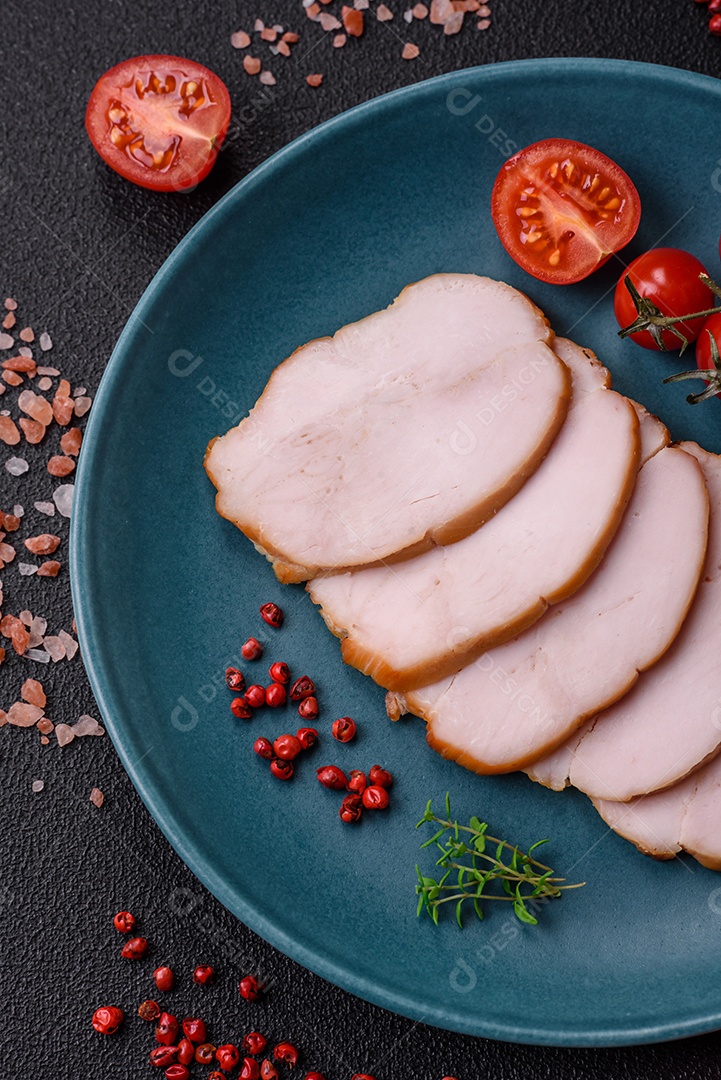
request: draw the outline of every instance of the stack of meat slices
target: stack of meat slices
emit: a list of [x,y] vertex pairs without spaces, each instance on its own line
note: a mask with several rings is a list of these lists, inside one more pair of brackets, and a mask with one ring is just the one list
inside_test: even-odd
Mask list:
[[572,784],[589,795],[607,824],[648,853],[667,859],[683,848],[709,867],[721,868],[721,685],[715,673],[721,630],[721,459],[690,443],[672,447],[666,428],[640,406],[611,390],[608,373],[588,351],[554,336],[542,314],[524,295],[502,283],[470,275],[437,275],[406,288],[392,306],[298,350],[276,370],[249,418],[209,446],[205,467],[218,490],[217,507],[271,560],[280,581],[303,581],[341,646],[344,659],[386,688],[389,716],[410,712],[426,720],[429,743],[441,753],[482,774],[525,770],[533,779],[557,789]]

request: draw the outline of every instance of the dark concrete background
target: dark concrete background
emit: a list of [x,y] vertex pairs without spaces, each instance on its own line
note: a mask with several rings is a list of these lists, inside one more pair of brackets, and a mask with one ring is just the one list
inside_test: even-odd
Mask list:
[[[706,33],[706,9],[690,0],[660,0],[656,3],[570,4],[561,0],[493,0],[493,28],[481,34],[470,17],[461,35],[449,38],[425,22],[406,32],[399,4],[390,28],[370,18],[363,41],[335,51],[294,0],[250,4],[113,0],[59,4],[50,0],[3,0],[0,47],[0,201],[2,209],[0,293],[21,301],[21,324],[51,331],[56,346],[48,359],[93,394],[117,335],[149,280],[190,226],[228,189],[274,151],[316,124],[366,99],[407,83],[469,65],[527,57],[587,55],[654,61],[715,75],[721,71],[721,41]],[[366,1069],[381,1079],[439,1080],[445,1073],[467,1080],[521,1080],[642,1077],[693,1080],[721,1076],[721,1037],[713,1036],[657,1047],[598,1051],[519,1048],[440,1032],[385,1013],[326,984],[271,949],[227,913],[192,877],[154,826],[106,739],[80,739],[65,750],[40,746],[36,733],[7,726],[0,731],[2,828],[0,878],[1,1078],[128,1078],[146,1075],[151,1034],[133,1013],[138,1001],[150,994],[149,965],[120,963],[111,918],[117,908],[133,909],[154,944],[154,960],[171,962],[181,977],[167,1001],[182,1014],[200,1008],[221,1040],[255,1025],[274,1039],[291,1038],[304,1050],[302,1065],[339,1080]],[[159,196],[133,187],[104,168],[87,143],[82,125],[85,103],[98,74],[121,59],[147,51],[187,55],[209,65],[226,81],[237,113],[257,91],[228,40],[231,32],[258,17],[303,31],[292,60],[271,63],[278,80],[269,105],[241,129],[207,181],[189,196]],[[3,573],[7,612],[26,606],[67,628],[72,617],[66,569],[57,581],[23,580],[12,566]],[[39,675],[52,690],[52,720],[74,720],[82,711],[97,712],[79,659]],[[0,508],[49,497],[38,450],[36,466],[22,484],[0,472]],[[234,977],[240,970],[263,969],[276,984],[265,1004],[240,1009]],[[89,1016],[99,1003],[124,1005],[130,1015],[121,1036],[103,1040],[90,1029]],[[28,667],[13,657],[0,669],[2,705],[13,701]],[[199,961],[215,963],[221,974],[217,987],[203,992],[190,984],[191,967]],[[399,36],[419,42],[422,56],[411,64],[401,61]],[[313,92],[303,81],[309,71],[325,72],[324,87]],[[105,807],[96,811],[87,798],[95,784],[106,793]],[[45,779],[45,791],[31,794],[34,778]]]

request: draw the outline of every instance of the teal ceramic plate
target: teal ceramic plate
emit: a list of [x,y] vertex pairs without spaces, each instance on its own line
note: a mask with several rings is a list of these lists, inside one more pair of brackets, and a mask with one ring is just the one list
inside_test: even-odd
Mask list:
[[[342,663],[337,646],[302,588],[277,585],[269,565],[233,526],[217,517],[202,462],[207,441],[239,420],[254,403],[274,366],[300,344],[384,306],[409,282],[439,271],[475,272],[503,279],[531,293],[557,330],[596,350],[612,370],[617,386],[660,414],[677,438],[693,437],[721,452],[721,412],[715,400],[695,411],[684,402],[686,389],[659,384],[677,364],[616,338],[610,291],[620,268],[616,261],[581,285],[558,288],[535,283],[510,261],[494,234],[488,210],[489,191],[501,162],[512,149],[558,134],[598,146],[631,173],[643,197],[643,219],[632,254],[661,243],[693,249],[712,273],[718,271],[721,169],[712,132],[721,114],[721,82],[675,70],[603,60],[546,60],[497,65],[452,74],[389,95],[332,120],[278,153],[228,194],[184,239],[156,276],[126,327],[101,383],[81,460],[73,526],[73,587],[84,659],[105,721],[128,771],[156,821],[193,871],[230,910],[275,946],[334,983],[401,1014],[461,1032],[540,1044],[603,1045],[663,1040],[721,1027],[721,878],[687,860],[657,865],[607,830],[583,796],[543,791],[523,777],[479,778],[436,756],[426,745],[420,721],[387,722],[382,691]],[[546,907],[539,928],[518,925],[502,904],[461,932],[451,916],[437,929],[415,916],[414,873],[420,836],[413,829],[429,796],[439,801],[448,788],[459,815],[478,814],[523,845],[549,835],[552,865],[586,887]],[[287,611],[284,630],[264,634],[267,660],[285,659],[321,686],[323,743],[292,783],[275,782],[251,748],[255,736],[296,729],[295,712],[264,713],[248,724],[230,718],[222,674],[247,634],[262,634],[257,605],[275,599]],[[382,761],[398,776],[392,810],[347,829],[337,818],[337,796],[318,787],[313,770],[330,759],[352,768]],[[329,720],[345,713],[358,718],[361,735],[349,746],[330,745]]]

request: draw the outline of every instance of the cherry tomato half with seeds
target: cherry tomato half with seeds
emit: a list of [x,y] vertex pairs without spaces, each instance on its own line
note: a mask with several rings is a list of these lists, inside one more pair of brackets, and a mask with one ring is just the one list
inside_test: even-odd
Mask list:
[[[614,293],[614,309],[619,325],[622,329],[632,324],[637,316],[636,307],[624,281],[628,275],[641,296],[649,300],[666,316],[679,316],[709,309],[714,305],[714,293],[699,280],[699,275],[706,272],[700,261],[687,251],[671,248],[658,248],[650,250],[632,261],[619,279]],[[676,328],[690,343],[697,339],[705,322],[702,318],[676,324]],[[630,335],[631,339],[644,348],[658,350],[648,329]],[[668,329],[663,329],[662,338],[667,350],[679,350],[683,342]]]
[[536,143],[518,152],[503,165],[495,182],[491,198],[492,217],[501,242],[510,256],[525,270],[537,279],[554,284],[571,284],[586,278],[632,239],[638,228],[641,211],[640,197],[632,181],[616,163],[596,149],[570,140],[554,138]]
[[174,56],[153,54],[130,58],[110,69],[97,82],[90,96],[85,117],[86,130],[95,149],[112,169],[135,184],[157,191],[189,191],[207,176],[214,164],[229,127],[231,112],[231,102],[226,86],[218,76],[200,64]]

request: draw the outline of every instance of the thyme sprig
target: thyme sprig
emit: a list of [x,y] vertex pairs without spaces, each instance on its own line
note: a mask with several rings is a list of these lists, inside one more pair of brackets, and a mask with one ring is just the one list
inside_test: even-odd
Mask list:
[[686,399],[689,404],[695,405],[714,396],[721,391],[721,357],[713,334],[709,329],[708,333],[710,341],[711,358],[714,365],[713,369],[696,369],[679,373],[666,377],[662,382],[669,383],[691,379],[703,379],[708,385],[704,390],[695,394],[689,394]]
[[[625,338],[636,332],[647,330],[651,335],[659,351],[668,351],[663,339],[663,330],[669,330],[681,343],[680,355],[682,355],[689,343],[686,337],[676,327],[678,323],[683,323],[718,313],[718,307],[679,316],[665,316],[651,300],[640,295],[629,274],[624,277],[624,283],[633,300],[637,313],[636,320],[618,332],[620,338]],[[721,299],[721,288],[707,274],[703,273],[698,277],[717,297]]]
[[[563,891],[581,887],[582,883],[571,885],[564,884],[565,879],[555,876],[553,870],[533,857],[533,852],[549,841],[543,840],[534,843],[525,854],[517,846],[488,834],[488,825],[472,815],[468,826],[462,825],[452,817],[450,796],[446,793],[444,818],[434,814],[430,799],[417,828],[429,823],[439,826],[438,830],[422,844],[422,848],[435,846],[440,853],[435,865],[445,871],[439,879],[424,875],[417,865],[418,917],[425,910],[437,926],[442,905],[454,903],[457,923],[462,928],[463,905],[470,901],[478,919],[484,919],[482,900],[511,902],[515,914],[521,922],[537,926],[538,920],[531,909],[538,910],[545,900],[560,897]],[[489,891],[495,882],[500,882],[502,892]]]

